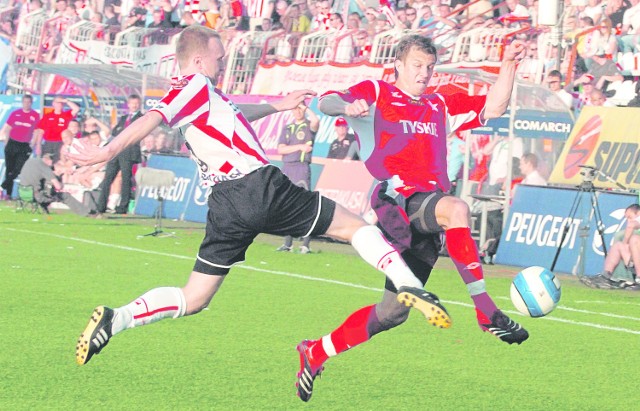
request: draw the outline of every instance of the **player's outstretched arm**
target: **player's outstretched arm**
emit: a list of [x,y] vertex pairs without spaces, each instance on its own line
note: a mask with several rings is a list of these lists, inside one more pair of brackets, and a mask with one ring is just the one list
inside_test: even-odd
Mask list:
[[74,141],[73,148],[77,151],[74,153],[69,153],[68,157],[78,165],[92,165],[108,161],[112,159],[130,145],[137,144],[152,131],[162,123],[163,119],[162,115],[155,111],[150,111],[135,121],[108,144],[103,147],[97,147],[85,142],[78,140]]
[[507,46],[503,58],[498,77],[496,82],[491,88],[488,94],[485,108],[483,116],[486,119],[496,118],[501,116],[505,113],[510,101],[511,96],[515,79],[516,71],[518,62],[524,58],[526,53],[525,45],[522,41],[516,40]]
[[363,117],[368,115],[369,111],[369,106],[366,101],[362,99],[358,99],[351,103],[344,101],[339,95],[333,94],[325,95],[320,99],[319,106],[320,111],[327,115],[334,116],[342,115],[350,117]]
[[278,112],[290,110],[296,107],[306,99],[314,97],[317,93],[308,89],[292,91],[291,92],[278,101],[271,104],[238,104],[237,106],[249,122],[254,121],[275,113]]

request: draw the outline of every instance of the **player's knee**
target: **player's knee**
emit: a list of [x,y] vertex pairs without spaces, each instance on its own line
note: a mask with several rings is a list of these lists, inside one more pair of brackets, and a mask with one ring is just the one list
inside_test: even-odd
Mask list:
[[400,325],[405,322],[408,318],[409,314],[409,308],[399,304],[395,307],[387,307],[377,313],[378,317],[381,327],[381,331],[389,330]]
[[455,198],[448,206],[448,217],[449,223],[448,225],[450,228],[455,227],[463,227],[469,225],[470,217],[470,211],[467,203],[460,199]]
[[201,295],[187,295],[185,292],[185,298],[187,307],[186,310],[185,315],[191,315],[196,314],[208,307],[211,300],[213,296]]
[[635,248],[639,247],[640,245],[640,236],[636,235],[632,235],[629,240],[629,246]]

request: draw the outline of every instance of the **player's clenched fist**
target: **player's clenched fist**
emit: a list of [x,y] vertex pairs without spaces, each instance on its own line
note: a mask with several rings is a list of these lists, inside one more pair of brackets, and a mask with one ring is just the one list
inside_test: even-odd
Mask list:
[[351,117],[366,117],[369,113],[369,106],[364,99],[359,99],[345,106],[345,115]]
[[503,58],[506,61],[519,61],[523,59],[526,55],[526,48],[525,43],[519,40],[515,40],[506,47]]

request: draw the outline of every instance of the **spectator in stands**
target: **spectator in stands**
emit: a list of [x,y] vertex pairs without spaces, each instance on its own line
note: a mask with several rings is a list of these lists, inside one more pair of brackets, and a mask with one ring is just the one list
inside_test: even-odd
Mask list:
[[607,59],[612,59],[617,56],[618,48],[618,40],[615,33],[610,19],[605,16],[600,23],[599,29],[600,37],[599,35],[597,46],[598,50],[604,50],[605,55]]
[[541,175],[538,169],[538,157],[533,153],[525,153],[521,158],[519,164],[519,168],[521,173],[524,177],[520,184],[546,186],[547,182],[545,178]]
[[[319,127],[319,117],[302,102],[297,107],[292,110],[294,121],[286,125],[283,129],[280,136],[277,149],[278,154],[282,155],[283,166],[282,171],[294,184],[309,190],[311,189],[311,171],[310,166],[312,158],[311,155],[316,134]],[[280,251],[291,251],[293,240],[292,236],[285,236],[283,245],[276,250]],[[300,254],[306,254],[310,253],[310,237],[308,236],[303,238],[303,243],[300,249]]]
[[630,7],[624,12],[621,31],[619,41],[621,51],[625,53],[630,52],[636,52],[640,51],[640,0],[629,0],[632,6]]
[[568,108],[573,110],[577,107],[577,103],[574,96],[563,88],[562,80],[563,82],[562,74],[557,70],[553,70],[548,73],[546,80],[546,83],[549,88],[564,104]]
[[147,11],[144,7],[134,7],[130,12],[124,24],[125,28],[136,27],[145,27],[145,22]]
[[57,0],[54,5],[52,9],[50,14],[52,18],[58,17],[62,17],[64,14],[68,4],[66,0]]
[[508,26],[518,26],[523,22],[528,21],[531,17],[528,10],[524,5],[520,4],[519,0],[505,0],[506,5],[509,11],[505,14],[500,17],[500,20],[504,22]]
[[68,206],[71,211],[82,216],[87,216],[91,214],[96,215],[96,213],[89,208],[78,201],[68,193],[63,191],[64,187],[55,175],[51,168],[53,164],[52,155],[46,152],[41,158],[30,158],[25,164],[19,176],[21,185],[33,187],[34,197],[39,204],[48,212],[48,206],[53,202],[61,202]]
[[331,28],[337,32],[329,39],[328,43],[329,47],[325,51],[325,58],[340,63],[350,63],[353,58],[354,48],[353,39],[349,32],[345,27],[341,13],[333,13],[330,18]]
[[432,9],[430,7],[426,7],[421,9],[421,13],[420,18],[414,21],[411,28],[415,29],[420,28],[433,28],[436,20],[435,20]]
[[[38,124],[34,133],[35,139],[35,146],[36,156],[40,156],[46,153],[52,154],[52,158],[54,162],[58,160],[60,148],[62,144],[61,139],[61,132],[66,129],[69,123],[76,115],[79,111],[80,107],[76,104],[69,100],[61,97],[55,97],[53,101],[53,111],[44,115]],[[69,106],[70,110],[63,110],[65,104]]]
[[343,117],[338,117],[335,122],[335,135],[336,137],[332,143],[331,143],[327,158],[338,159],[354,159],[349,156],[352,144],[356,144],[354,135],[348,135],[348,125],[346,121]]
[[73,138],[80,138],[82,137],[80,123],[77,119],[72,119],[68,122],[66,130],[70,131]]
[[[256,31],[272,31],[272,23],[273,25],[271,18],[263,18],[262,20],[262,24],[258,26],[256,26]],[[273,53],[268,53],[271,54]]]
[[104,123],[90,115],[86,117],[83,123],[83,127],[82,136],[85,137],[94,132],[98,134],[103,141],[105,141],[111,132],[110,128]]
[[601,23],[601,19],[603,15],[603,7],[600,0],[588,0],[588,4],[584,8],[581,14],[583,16],[587,16],[591,18],[596,24]]
[[411,29],[414,25],[414,23],[417,27],[419,20],[417,17],[417,12],[415,8],[411,7],[407,7],[405,12],[406,16],[406,20],[405,25],[407,27],[402,27],[404,28]]
[[281,22],[287,11],[288,7],[288,2],[285,0],[277,0],[275,3],[274,12],[273,12],[271,17],[274,23]]
[[[600,30],[593,30],[585,34],[584,34],[577,38],[577,47],[576,49],[578,53],[585,61],[589,68],[591,64],[591,59],[598,51],[599,53],[598,47],[600,40]],[[574,34],[583,33],[595,27],[593,20],[589,17],[585,16],[579,19],[578,28]]]
[[527,53],[525,58],[519,64],[517,72],[518,78],[530,81],[535,81],[539,73],[541,72],[543,64],[538,58],[538,44],[537,39],[532,39],[527,42]]
[[605,10],[605,14],[611,21],[613,27],[617,30],[621,30],[623,25],[623,20],[624,14],[628,7],[623,0],[608,0],[606,6]]
[[586,73],[584,73],[575,80],[573,84],[574,86],[579,88],[578,98],[580,108],[586,105],[590,105],[590,99],[591,93],[595,88],[595,83],[593,75]]
[[[604,263],[603,272],[593,277],[580,276],[580,281],[586,285],[593,288],[612,289],[627,289],[636,290],[640,289],[640,284],[637,275],[637,271],[640,267],[640,206],[634,203],[625,209],[626,226],[624,230],[615,234],[614,239],[614,243],[608,253]],[[630,281],[615,279],[614,274],[620,263],[624,264],[625,271],[631,271],[631,276]]]
[[603,90],[605,90],[608,83],[616,81],[623,81],[623,77],[615,62],[606,58],[604,50],[598,50],[596,54],[592,57],[593,63],[588,71],[594,78],[596,88]]
[[[106,211],[111,185],[120,171],[122,175],[122,186],[119,203],[114,211],[118,214],[127,214],[129,203],[131,196],[132,173],[133,165],[141,162],[140,144],[134,144],[123,151],[119,154],[107,164],[105,172],[105,177],[100,186],[100,195],[98,201],[98,212],[103,213]],[[114,138],[142,115],[141,111],[141,99],[138,95],[132,94],[127,99],[128,114],[121,116],[118,122],[111,133]]]
[[372,7],[367,7],[365,11],[365,21],[363,24],[363,26],[371,36],[375,35],[376,25],[376,18],[378,14],[377,10]]
[[215,30],[219,30],[224,26],[224,22],[220,10],[220,0],[209,0],[209,9],[204,12],[204,25]]
[[479,16],[486,17],[490,17],[490,11],[493,7],[490,0],[478,0],[471,3],[471,5],[467,9],[466,13],[466,17],[469,19]]
[[635,84],[635,90],[636,96],[626,104],[629,107],[640,107],[640,80],[637,80]]
[[385,31],[390,30],[392,27],[387,17],[384,13],[380,13],[376,18],[376,22],[375,31],[376,34],[381,33]]
[[367,31],[365,30],[360,30],[354,34],[354,61],[359,61],[368,60],[371,52],[372,47],[371,40]]
[[347,20],[347,28],[350,29],[354,30],[358,30],[360,29],[362,24],[362,20],[359,13],[357,12],[353,12],[348,15]]
[[293,4],[288,7],[281,19],[282,24],[284,29],[289,33],[307,33],[310,29],[311,23],[307,16],[300,12],[300,8],[298,4]]
[[57,161],[53,165],[54,173],[65,184],[69,182],[69,177],[73,172],[75,168],[75,163],[66,155],[71,152],[72,144],[74,140],[74,135],[68,128],[61,133],[62,144]]
[[173,137],[163,130],[161,128],[156,134],[154,141],[154,145],[151,152],[155,154],[173,154],[174,152]]
[[120,26],[120,22],[119,17],[115,12],[114,6],[112,5],[107,5],[104,9],[104,18],[105,16],[104,24],[108,25],[109,26]]
[[1,186],[5,193],[0,193],[0,199],[7,199],[11,198],[14,181],[20,173],[23,166],[32,153],[31,144],[34,144],[34,131],[40,120],[40,115],[32,108],[33,98],[30,94],[22,96],[22,107],[11,112],[5,124],[0,131],[0,140],[3,136],[5,140],[4,154],[5,168],[5,178]]
[[326,30],[330,30],[330,24],[331,8],[329,0],[320,0],[316,2],[316,14],[311,24],[311,31]]
[[403,29],[407,28],[406,8],[399,8],[395,10],[395,17],[396,21],[394,25],[394,27],[399,29]]
[[594,106],[615,107],[615,104],[614,104],[607,100],[607,99],[604,93],[600,90],[596,88],[594,88],[591,92],[589,102],[588,106],[589,105]]
[[[169,20],[165,18],[165,12],[161,9],[157,9],[152,12],[152,22],[146,26],[149,28],[167,29],[172,27],[172,26]],[[212,2],[214,1],[216,0],[212,0]],[[206,17],[206,12],[205,15]]]

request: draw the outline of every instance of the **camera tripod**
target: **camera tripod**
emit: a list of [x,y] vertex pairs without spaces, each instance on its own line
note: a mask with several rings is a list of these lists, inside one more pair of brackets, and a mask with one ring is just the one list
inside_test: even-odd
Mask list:
[[591,212],[585,221],[585,225],[579,227],[581,240],[579,258],[579,276],[584,275],[585,259],[585,251],[586,243],[589,233],[591,216],[595,217],[596,229],[600,235],[605,258],[607,255],[607,249],[604,237],[604,227],[598,203],[597,195],[592,181],[583,181],[579,186],[568,216],[568,221],[564,226],[560,241],[557,248],[550,270],[553,272],[567,235],[569,230],[572,225],[582,200],[583,193],[590,193],[591,208]]

